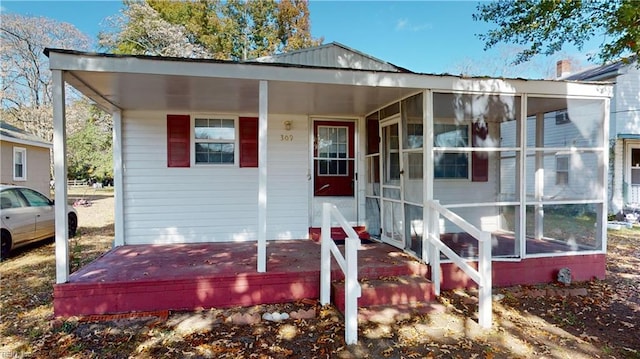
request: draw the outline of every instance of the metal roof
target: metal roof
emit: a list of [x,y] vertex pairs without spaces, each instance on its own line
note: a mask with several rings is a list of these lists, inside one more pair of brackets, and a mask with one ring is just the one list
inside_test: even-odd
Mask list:
[[337,42],[333,42],[327,44],[293,51],[285,53],[261,57],[247,61],[252,61],[264,63],[273,63],[290,64],[319,67],[340,68],[345,68],[359,70],[385,71],[396,72],[412,73],[412,71],[392,64],[356,50]]
[[631,58],[623,59],[616,61],[612,63],[587,69],[577,73],[568,76],[562,79],[567,80],[590,81],[609,80],[613,79],[621,73],[620,70],[626,67],[635,62],[635,58]]

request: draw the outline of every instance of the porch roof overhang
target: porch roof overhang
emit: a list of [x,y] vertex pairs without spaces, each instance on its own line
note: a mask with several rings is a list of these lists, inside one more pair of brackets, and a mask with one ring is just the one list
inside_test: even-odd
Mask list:
[[63,71],[65,81],[108,111],[123,110],[143,110],[199,112],[255,113],[258,109],[260,81],[265,80],[269,83],[268,113],[332,116],[363,116],[381,107],[424,89],[478,93],[516,94],[527,93],[565,96],[570,95],[609,97],[612,89],[606,84],[589,84],[566,81],[478,78],[466,78],[455,76],[328,68],[281,64],[141,56],[100,54],[46,48],[45,53],[49,56],[51,69]]
[[617,135],[617,138],[619,139],[628,140],[626,139],[633,140],[640,140],[640,134],[621,133]]

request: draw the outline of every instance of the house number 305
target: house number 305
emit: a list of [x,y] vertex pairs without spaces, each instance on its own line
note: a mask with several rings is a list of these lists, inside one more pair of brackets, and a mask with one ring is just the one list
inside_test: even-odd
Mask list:
[[281,141],[289,142],[293,141],[293,135],[285,134],[281,134]]

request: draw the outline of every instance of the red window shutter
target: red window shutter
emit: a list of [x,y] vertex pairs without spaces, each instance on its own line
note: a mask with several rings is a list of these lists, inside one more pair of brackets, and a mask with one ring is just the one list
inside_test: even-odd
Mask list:
[[[488,152],[473,152],[472,157],[472,182],[488,182],[489,168]],[[481,123],[477,122],[472,125],[472,147],[478,147],[481,145],[477,142],[486,140],[488,132],[488,124],[485,122]]]
[[239,133],[240,167],[258,167],[258,118],[254,117],[239,117]]
[[190,119],[189,115],[167,115],[167,161],[168,167],[190,167]]
[[379,122],[376,120],[367,119],[367,154],[379,153],[379,145],[380,141],[379,134]]

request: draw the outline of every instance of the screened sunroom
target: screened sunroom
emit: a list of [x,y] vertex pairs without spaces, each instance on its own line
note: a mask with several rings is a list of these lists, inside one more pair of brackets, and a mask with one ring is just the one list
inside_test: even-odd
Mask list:
[[606,243],[606,223],[607,115],[608,99],[599,98],[521,94],[476,93],[427,90],[395,102],[366,116],[366,215],[367,227],[371,235],[387,243],[406,250],[419,258],[424,257],[425,235],[429,229],[439,231],[441,240],[463,258],[477,259],[478,243],[467,231],[441,216],[436,224],[429,225],[430,203],[437,202],[480,230],[491,233],[493,259],[507,261],[528,258],[604,253]]

